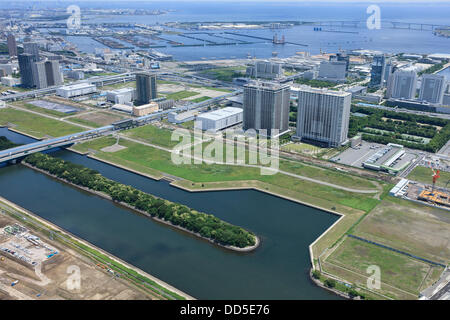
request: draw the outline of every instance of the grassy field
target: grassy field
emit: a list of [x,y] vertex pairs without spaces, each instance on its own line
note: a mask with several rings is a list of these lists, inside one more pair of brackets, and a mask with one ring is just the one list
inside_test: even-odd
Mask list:
[[305,143],[291,143],[281,147],[281,150],[292,152],[302,153],[307,154],[313,155],[328,151],[331,148],[323,148],[309,144]]
[[171,148],[178,144],[178,141],[171,141],[172,131],[168,129],[158,128],[152,125],[143,126],[124,131],[123,133],[128,137],[144,141],[145,142],[164,147]]
[[212,98],[207,96],[204,96],[190,100],[195,103],[196,103],[204,101],[211,99]]
[[200,74],[205,75],[207,75],[219,80],[227,82],[232,82],[233,78],[242,76],[244,72],[241,72],[247,68],[245,67],[229,67],[227,68],[221,68],[211,69],[205,70],[200,72]]
[[[341,245],[328,257],[326,261],[334,265],[354,272],[364,277],[368,277],[367,268],[373,265],[380,267],[381,275],[381,282],[399,289],[411,293],[411,298],[418,295],[426,278],[428,277],[431,266],[424,262],[408,257],[408,256],[355,239],[347,237]],[[382,293],[389,294],[383,290],[381,290]],[[358,284],[365,286],[364,282]],[[352,281],[357,277],[352,277]]]
[[20,131],[38,138],[42,138],[48,135],[55,137],[63,136],[69,134],[79,132],[84,130],[83,128],[60,121],[40,116],[24,111],[17,110],[10,108],[3,109],[0,109],[0,125],[14,124],[13,128]]
[[180,91],[178,92],[177,92],[166,95],[166,99],[170,100],[171,99],[176,100],[180,100],[193,96],[200,94],[198,92],[190,91]]
[[[293,191],[288,194],[295,198],[297,194],[305,195],[315,200],[310,203],[330,209],[340,206],[357,209],[363,211],[369,211],[380,202],[369,195],[357,194],[310,182],[282,174],[268,175],[261,175],[260,169],[240,166],[197,164],[190,164],[176,165],[171,160],[171,154],[167,152],[140,144],[129,141],[121,140],[119,144],[127,147],[126,149],[106,155],[109,161],[122,160],[126,161],[130,164],[135,164],[180,177],[195,183],[199,183],[231,181],[258,181],[286,191]],[[110,137],[106,137],[84,143],[76,146],[75,149],[81,151],[86,151],[89,149],[98,150],[115,143],[115,139]],[[106,154],[101,151],[96,153],[96,157],[103,158]]]
[[[429,167],[416,166],[412,172],[408,175],[408,179],[428,184],[432,184],[432,171]],[[437,186],[441,187],[445,187],[447,183],[449,188],[450,184],[449,182],[450,180],[450,172],[447,172],[441,171],[440,174],[441,177],[437,180],[436,185]]]
[[[446,264],[450,263],[450,217],[446,211],[405,200],[386,196],[381,203],[368,213],[362,221],[351,229],[350,233],[435,262]],[[399,299],[414,299],[420,291],[434,283],[439,277],[444,268],[439,267],[433,267],[419,260],[351,238],[345,238],[344,242],[338,246],[336,250],[323,260],[322,266],[325,271],[365,287],[367,275],[365,271],[368,265],[374,264],[380,266],[383,285],[380,292],[391,297]],[[315,250],[315,256],[320,255],[327,246],[322,245],[320,250]]]

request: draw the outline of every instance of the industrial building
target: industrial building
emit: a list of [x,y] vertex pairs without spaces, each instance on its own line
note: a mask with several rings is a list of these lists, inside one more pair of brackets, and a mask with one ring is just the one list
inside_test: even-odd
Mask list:
[[81,83],[79,84],[71,85],[62,87],[57,89],[56,92],[57,95],[65,98],[69,98],[78,96],[85,95],[96,92],[96,86],[93,84],[85,83]]
[[121,104],[114,104],[111,108],[114,110],[121,111],[121,112],[130,113],[130,115],[133,111],[133,106]]
[[339,147],[347,141],[351,103],[351,93],[347,92],[311,88],[309,87],[303,87],[298,92],[298,100],[297,129],[295,137],[297,139],[318,143],[330,147]]
[[195,124],[195,129],[218,131],[237,124],[241,123],[243,120],[243,109],[239,108],[229,107],[225,108],[206,113],[198,115]]
[[156,74],[142,72],[136,74],[136,105],[143,104],[147,104],[153,99],[157,99],[157,81]]
[[156,112],[160,109],[159,108],[158,103],[154,102],[151,102],[148,104],[137,106],[133,106],[133,107],[132,111],[134,116],[144,116],[151,113]]
[[378,171],[384,171],[392,173],[398,172],[404,169],[411,162],[404,162],[401,166],[397,166],[398,161],[405,153],[404,147],[401,145],[389,143],[386,147],[381,149],[370,157],[363,163],[363,167],[366,168]]
[[290,99],[290,86],[271,82],[266,82],[254,81],[244,86],[243,110],[243,124],[244,130],[252,129],[259,130],[267,130],[267,135],[272,135],[271,130],[278,130],[278,136],[289,130],[288,126]]
[[130,103],[134,100],[135,96],[135,89],[133,88],[122,88],[120,89],[108,91],[106,93],[106,100],[115,104],[125,104]]

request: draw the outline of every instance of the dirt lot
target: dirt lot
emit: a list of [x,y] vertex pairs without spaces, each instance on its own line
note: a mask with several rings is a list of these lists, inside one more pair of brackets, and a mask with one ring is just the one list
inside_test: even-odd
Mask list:
[[71,121],[75,121],[76,123],[76,119],[80,119],[80,123],[84,123],[87,125],[91,124],[93,126],[103,126],[108,125],[114,122],[124,119],[124,117],[123,116],[108,112],[100,111],[98,112],[90,112],[74,117],[70,118]]
[[[37,236],[44,242],[59,252],[44,264],[39,263],[36,267],[15,261],[13,257],[7,253],[0,254],[0,299],[26,299],[35,300],[86,299],[95,300],[128,299],[137,300],[160,299],[143,291],[130,283],[106,271],[86,257],[68,248],[63,248],[61,244],[53,241],[35,231],[30,231],[33,235]],[[0,237],[0,247],[9,241],[16,241],[15,236],[5,233],[2,228]],[[0,215],[0,228],[17,222],[8,216]],[[10,286],[15,280],[19,280],[16,285]],[[80,278],[79,287],[76,278]],[[27,249],[32,250],[32,244]]]

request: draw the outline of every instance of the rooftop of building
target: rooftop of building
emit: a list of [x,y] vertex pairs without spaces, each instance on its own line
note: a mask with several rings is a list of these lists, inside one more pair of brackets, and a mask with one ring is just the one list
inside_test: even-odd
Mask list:
[[199,115],[199,117],[211,120],[218,120],[230,116],[244,112],[243,111],[243,109],[239,108],[231,107],[227,107],[225,108],[206,113]]
[[342,91],[338,91],[332,90],[325,88],[314,88],[309,86],[304,85],[300,86],[292,86],[290,91],[305,92],[315,93],[335,96],[344,97],[351,95],[351,93],[350,92]]
[[79,89],[90,87],[97,87],[93,84],[92,84],[85,82],[86,83],[81,83],[65,86],[61,87],[60,89],[66,90],[70,90]]
[[253,80],[246,84],[244,87],[249,88],[263,89],[272,90],[280,90],[282,89],[289,88],[289,85],[285,84],[281,84],[276,82],[270,81]]

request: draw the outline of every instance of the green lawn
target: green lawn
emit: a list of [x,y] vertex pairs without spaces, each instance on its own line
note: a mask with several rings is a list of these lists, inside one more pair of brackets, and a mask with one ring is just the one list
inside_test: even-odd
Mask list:
[[[285,190],[303,195],[315,200],[313,204],[329,208],[341,205],[365,211],[369,211],[381,201],[373,199],[371,195],[357,194],[310,182],[282,174],[268,175],[261,175],[260,168],[254,168],[238,166],[219,165],[213,164],[189,164],[177,165],[172,162],[170,153],[151,147],[125,140],[121,140],[119,144],[128,148],[113,153],[97,152],[96,156],[100,158],[104,158],[110,161],[126,161],[129,165],[136,164],[141,167],[146,167],[180,177],[195,182],[243,181],[246,180],[251,180],[263,182]],[[74,146],[76,150],[83,151],[90,149],[99,150],[104,147],[114,144],[116,140],[110,137],[105,137]],[[133,165],[130,169],[135,169]]]
[[229,67],[227,68],[221,68],[211,69],[205,70],[200,72],[200,74],[207,75],[214,77],[216,79],[227,82],[232,82],[233,78],[244,76],[242,71],[246,69],[246,67]]
[[180,100],[193,96],[200,94],[198,92],[190,91],[180,91],[178,92],[172,93],[167,95],[166,98],[166,99],[170,100],[171,99],[176,100]]
[[124,131],[123,132],[126,136],[144,141],[152,144],[161,146],[171,148],[175,146],[180,142],[176,141],[171,141],[172,131],[168,129],[161,129],[156,127],[152,125],[146,125],[139,127]]
[[20,131],[38,138],[42,138],[48,135],[55,137],[63,136],[69,134],[84,131],[83,128],[60,121],[40,116],[24,111],[17,110],[10,108],[6,108],[4,109],[0,109],[0,125],[6,125],[9,123],[14,124],[13,128]]
[[205,96],[201,96],[203,97],[196,98],[191,100],[192,102],[197,103],[211,99],[211,97]]
[[418,294],[422,282],[426,277],[430,267],[427,263],[414,259],[402,254],[355,239],[347,237],[341,245],[328,257],[327,261],[337,265],[341,266],[368,277],[367,268],[372,265],[379,266],[381,273],[381,282],[386,283],[409,292]]
[[[418,166],[408,175],[408,179],[428,184],[432,184],[432,174],[433,174],[431,169],[427,167]],[[436,185],[440,187],[450,186],[450,172],[440,171],[440,178],[437,180]]]

